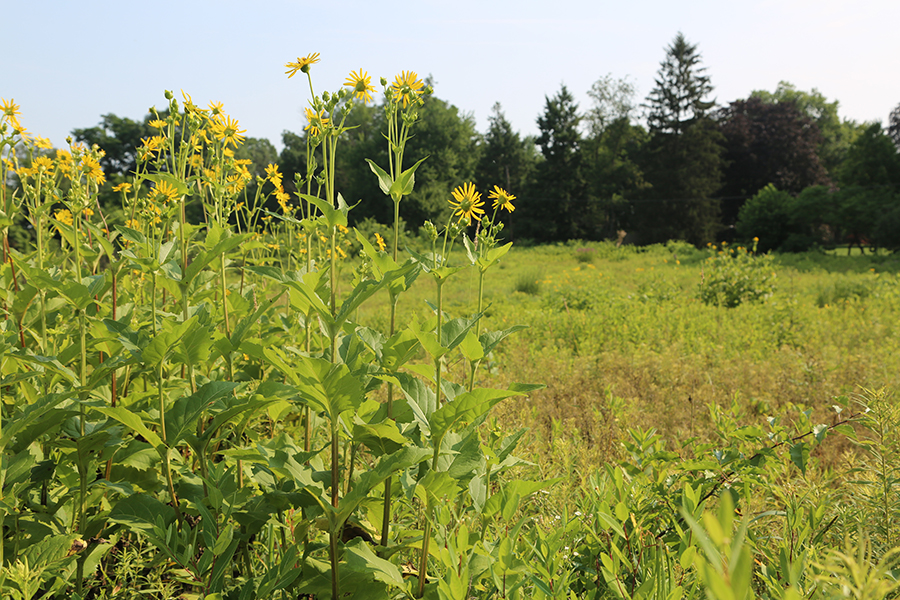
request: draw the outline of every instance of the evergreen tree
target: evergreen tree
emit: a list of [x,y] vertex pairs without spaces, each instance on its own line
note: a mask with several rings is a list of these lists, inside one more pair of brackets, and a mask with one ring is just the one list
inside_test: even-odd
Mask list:
[[[495,184],[521,199],[527,193],[537,161],[537,155],[533,139],[529,138],[522,139],[519,134],[513,130],[512,125],[506,118],[499,103],[493,105],[492,114],[488,119],[489,125],[488,130],[484,136],[481,154],[476,173],[475,181],[478,188],[484,193],[492,189]],[[520,213],[502,215],[508,226],[506,233],[509,237],[515,238],[515,224]]]
[[581,135],[579,131],[580,118],[577,103],[564,85],[553,98],[546,97],[544,113],[536,119],[540,133],[536,141],[543,157],[537,168],[537,180],[534,195],[523,200],[530,220],[526,235],[540,241],[572,239],[589,236],[591,232],[591,224],[587,218],[587,190],[582,168]]
[[640,202],[635,203],[635,222],[641,241],[645,243],[663,242],[669,239],[683,239],[698,245],[713,240],[719,227],[719,202],[711,198],[721,186],[723,162],[722,135],[709,116],[715,101],[706,100],[713,89],[696,47],[679,32],[666,51],[666,58],[661,64],[655,87],[647,98],[648,120],[650,140],[643,160],[647,179],[652,186]]

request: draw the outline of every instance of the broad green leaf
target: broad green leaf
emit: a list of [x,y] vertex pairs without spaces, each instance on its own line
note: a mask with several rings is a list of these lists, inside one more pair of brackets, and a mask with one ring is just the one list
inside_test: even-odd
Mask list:
[[470,422],[485,413],[496,404],[505,399],[515,395],[522,395],[522,393],[514,390],[503,390],[482,388],[461,394],[452,401],[437,409],[431,416],[429,420],[432,438],[441,439],[444,434],[453,427]]
[[112,522],[124,525],[131,530],[146,534],[152,532],[158,520],[161,520],[165,527],[171,524],[176,518],[175,510],[170,506],[145,493],[139,493],[121,499],[111,510],[108,519]]
[[365,572],[372,575],[376,580],[395,587],[405,588],[404,580],[398,568],[394,564],[375,555],[371,548],[361,539],[344,547],[345,559],[350,569],[360,572]]
[[790,454],[791,460],[804,475],[806,474],[806,468],[809,460],[810,452],[810,448],[808,444],[804,442],[798,442],[790,447]]
[[421,159],[400,174],[396,180],[391,184],[390,193],[393,200],[397,201],[403,196],[411,194],[414,188],[415,180],[414,174],[417,169],[428,157]]
[[527,326],[521,325],[517,325],[505,330],[494,332],[482,332],[479,338],[479,340],[483,346],[485,355],[489,354],[501,341],[511,334],[528,328]]
[[125,408],[121,406],[115,407],[94,407],[93,409],[121,423],[142,437],[160,452],[164,451],[165,445],[159,436],[145,425],[141,417]]
[[341,525],[368,495],[374,489],[390,476],[397,472],[417,465],[430,457],[432,453],[430,449],[411,446],[408,446],[392,454],[383,456],[376,466],[367,470],[361,474],[347,495],[341,500],[337,512],[334,516],[336,525]]
[[180,398],[165,410],[166,438],[165,443],[172,448],[186,436],[197,430],[197,422],[204,411],[214,403],[221,399],[232,395],[233,390],[238,386],[235,382],[211,381],[199,388],[196,393],[189,396]]
[[329,418],[336,419],[342,412],[357,408],[364,398],[363,388],[360,381],[351,374],[349,368],[343,364],[333,364],[326,360],[319,358],[302,358],[294,370],[301,384],[299,389],[300,395],[312,405],[328,414]]
[[371,160],[367,158],[366,161],[369,165],[372,171],[378,178],[380,188],[384,194],[390,196],[393,183],[391,176]]
[[353,428],[353,441],[364,445],[371,450],[375,457],[393,453],[409,442],[401,433],[393,420],[389,419],[376,424],[354,423]]
[[484,351],[473,330],[469,330],[460,345],[460,349],[463,355],[468,361],[473,362],[482,359],[484,356]]

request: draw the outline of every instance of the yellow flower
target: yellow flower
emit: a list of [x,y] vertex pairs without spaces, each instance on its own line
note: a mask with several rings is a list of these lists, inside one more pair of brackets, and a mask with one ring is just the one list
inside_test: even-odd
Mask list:
[[3,115],[7,117],[13,122],[17,122],[17,118],[20,114],[19,112],[20,106],[16,104],[12,98],[8,101],[4,99],[0,98],[0,110],[2,110]]
[[11,116],[10,121],[13,127],[13,134],[18,135],[25,141],[29,140],[30,135],[24,127],[13,117]]
[[32,168],[38,172],[47,172],[48,174],[52,173],[53,169],[53,164],[50,158],[43,156],[35,158],[32,164]]
[[140,229],[140,221],[139,221],[135,219],[130,219],[125,221],[125,227],[137,230]]
[[325,115],[325,111],[321,110],[318,114],[309,108],[305,108],[305,114],[309,124],[305,129],[313,136],[318,136],[320,133],[320,128],[323,129],[329,125],[329,120]]
[[59,222],[66,225],[72,226],[74,222],[71,212],[67,209],[61,209],[63,210],[56,211],[54,215],[55,219]]
[[373,100],[371,93],[376,90],[371,84],[371,77],[360,68],[358,74],[352,71],[345,82],[344,85],[352,88],[357,98],[367,103]]
[[516,197],[495,185],[493,190],[489,193],[488,197],[493,199],[493,208],[496,209],[499,207],[504,209],[511,213],[516,210],[511,201],[517,198]]
[[153,119],[147,124],[151,127],[158,129],[163,129],[167,127],[166,121],[158,119]]
[[184,109],[185,113],[194,112],[204,114],[207,112],[205,109],[201,109],[193,104],[191,96],[182,89],[181,91],[184,101]]
[[379,251],[384,252],[386,248],[385,240],[383,238],[380,234],[376,232],[375,235],[374,233],[377,246]]
[[97,159],[92,156],[84,156],[82,163],[82,170],[88,178],[94,181],[97,185],[101,185],[106,182],[104,173]]
[[219,102],[214,102],[210,101],[208,104],[209,108],[210,116],[214,118],[219,115],[223,114],[223,103]]
[[42,149],[51,149],[53,148],[52,144],[49,139],[39,136],[35,137],[35,147]]
[[174,201],[178,198],[179,194],[176,188],[172,185],[165,181],[161,181],[156,186],[152,199],[157,202],[164,204]]
[[94,212],[91,208],[85,208],[82,213],[85,217],[89,217],[93,216]]
[[308,73],[310,65],[319,62],[320,55],[317,51],[302,58],[298,58],[296,62],[291,62],[284,64],[289,70],[285,72],[288,76],[289,79],[294,76],[298,70],[304,73]]
[[413,71],[403,71],[396,76],[392,87],[394,98],[398,101],[402,100],[403,107],[406,107],[409,101],[413,98],[422,93],[424,84]]
[[247,131],[238,129],[238,121],[226,115],[219,115],[212,125],[213,132],[216,137],[225,143],[225,145],[232,144],[235,148],[244,141],[244,135],[240,135]]
[[474,184],[470,182],[458,187],[452,191],[453,199],[450,200],[450,204],[454,211],[454,216],[458,216],[460,222],[464,220],[469,224],[473,219],[481,221],[481,216],[485,211],[480,207],[484,205],[480,193],[475,190]]
[[131,192],[132,184],[127,182],[123,182],[113,187],[112,190],[114,192],[122,192],[126,193]]

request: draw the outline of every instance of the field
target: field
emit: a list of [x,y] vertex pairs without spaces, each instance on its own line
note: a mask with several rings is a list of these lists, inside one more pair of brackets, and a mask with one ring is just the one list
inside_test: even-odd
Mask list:
[[[363,100],[371,87],[361,71],[350,89],[314,98],[308,141],[309,171],[286,193],[277,164],[268,166],[251,189],[247,162],[233,156],[243,130],[214,103],[206,110],[168,94],[169,110],[153,123],[161,135],[142,142],[133,179],[115,185],[122,206],[106,215],[100,201],[102,150],[76,145],[48,152],[23,138],[12,102],[2,116],[0,182],[3,234],[0,340],[0,598],[192,598],[247,600],[269,598],[614,598],[695,599],[889,598],[897,587],[900,450],[897,440],[899,262],[893,255],[761,254],[751,245],[695,248],[679,241],[640,249],[593,242],[522,248],[504,239],[503,222],[515,209],[515,196],[495,186],[484,199],[470,182],[453,190],[448,221],[401,233],[400,206],[413,189],[416,167],[402,153],[424,84],[407,71],[385,90],[390,165],[368,164],[395,211],[394,225],[352,224],[351,209],[335,189],[334,152],[353,98]],[[287,65],[306,75],[317,54]]]

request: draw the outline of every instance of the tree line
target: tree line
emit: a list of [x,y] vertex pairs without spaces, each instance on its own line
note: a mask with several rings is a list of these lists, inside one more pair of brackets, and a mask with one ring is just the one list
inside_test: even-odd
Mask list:
[[[469,180],[485,191],[497,185],[516,195],[518,210],[509,215],[505,234],[520,241],[549,242],[572,239],[609,239],[624,232],[641,244],[680,239],[698,245],[741,237],[760,237],[762,247],[797,251],[817,244],[860,243],[900,249],[900,104],[890,114],[887,126],[840,119],[837,101],[830,101],[815,89],[807,93],[784,81],[772,92],[755,90],[746,98],[719,105],[698,48],[679,33],[666,48],[652,90],[641,103],[628,79],[603,76],[589,90],[590,105],[583,111],[565,85],[546,99],[536,136],[521,136],[507,119],[501,106],[495,103],[485,132],[478,132],[474,118],[440,97],[429,96],[421,110],[415,136],[409,140],[407,154],[428,157],[416,173],[416,189],[400,209],[407,227],[414,230],[426,220],[446,219],[451,189]],[[347,121],[353,128],[337,153],[336,187],[350,203],[365,199],[351,214],[354,218],[390,222],[393,210],[364,159],[386,163],[382,106],[355,106]],[[103,165],[110,187],[135,168],[135,148],[154,133],[148,115],[141,122],[108,114],[97,126],[72,131],[76,139],[105,149]],[[236,155],[253,161],[253,174],[262,176],[267,163],[278,164],[289,189],[294,173],[306,173],[306,131],[283,133],[281,153],[266,139],[248,138]]]

